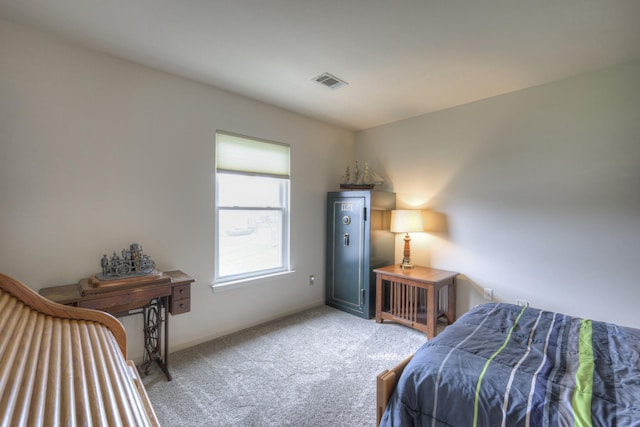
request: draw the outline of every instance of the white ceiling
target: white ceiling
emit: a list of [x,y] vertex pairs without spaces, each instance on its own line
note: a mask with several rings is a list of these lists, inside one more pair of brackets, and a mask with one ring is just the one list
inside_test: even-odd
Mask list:
[[[353,130],[364,129],[544,83],[640,58],[640,0],[229,0],[0,0],[0,17],[55,33],[72,41],[135,62],[206,83]],[[350,83],[334,91],[311,80],[326,71]]]

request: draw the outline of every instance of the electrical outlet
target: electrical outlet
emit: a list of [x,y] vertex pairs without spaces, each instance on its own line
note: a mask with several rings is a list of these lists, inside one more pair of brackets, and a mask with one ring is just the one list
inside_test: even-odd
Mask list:
[[493,290],[489,288],[484,288],[484,299],[488,301],[492,301],[493,299]]
[[314,285],[315,281],[315,275],[309,275],[308,282],[309,286],[310,286]]
[[521,306],[527,306],[528,308],[529,304],[527,301],[518,299],[517,301],[516,299],[516,305]]

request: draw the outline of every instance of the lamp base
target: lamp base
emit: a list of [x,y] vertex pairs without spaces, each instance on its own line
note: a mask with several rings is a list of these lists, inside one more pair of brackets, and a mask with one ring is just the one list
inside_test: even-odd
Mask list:
[[406,268],[413,268],[413,264],[407,261],[403,261],[400,265],[403,270]]
[[400,264],[404,272],[405,267],[406,268],[413,268],[413,265],[411,264],[410,253],[410,241],[411,239],[408,232],[407,232],[404,237],[404,255],[402,263]]

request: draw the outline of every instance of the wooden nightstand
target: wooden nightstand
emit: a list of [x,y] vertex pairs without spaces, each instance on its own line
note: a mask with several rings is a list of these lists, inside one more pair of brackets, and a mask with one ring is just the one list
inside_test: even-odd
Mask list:
[[373,270],[376,274],[376,322],[380,323],[384,320],[390,320],[424,332],[429,339],[437,335],[436,325],[438,317],[445,316],[449,324],[455,322],[455,278],[459,273],[417,266],[403,270],[401,266],[396,264]]

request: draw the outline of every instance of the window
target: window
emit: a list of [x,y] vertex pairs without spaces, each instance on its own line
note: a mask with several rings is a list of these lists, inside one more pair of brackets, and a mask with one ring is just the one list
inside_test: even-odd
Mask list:
[[290,150],[288,145],[221,132],[216,132],[216,141],[215,264],[215,283],[222,283],[289,271],[289,180]]

